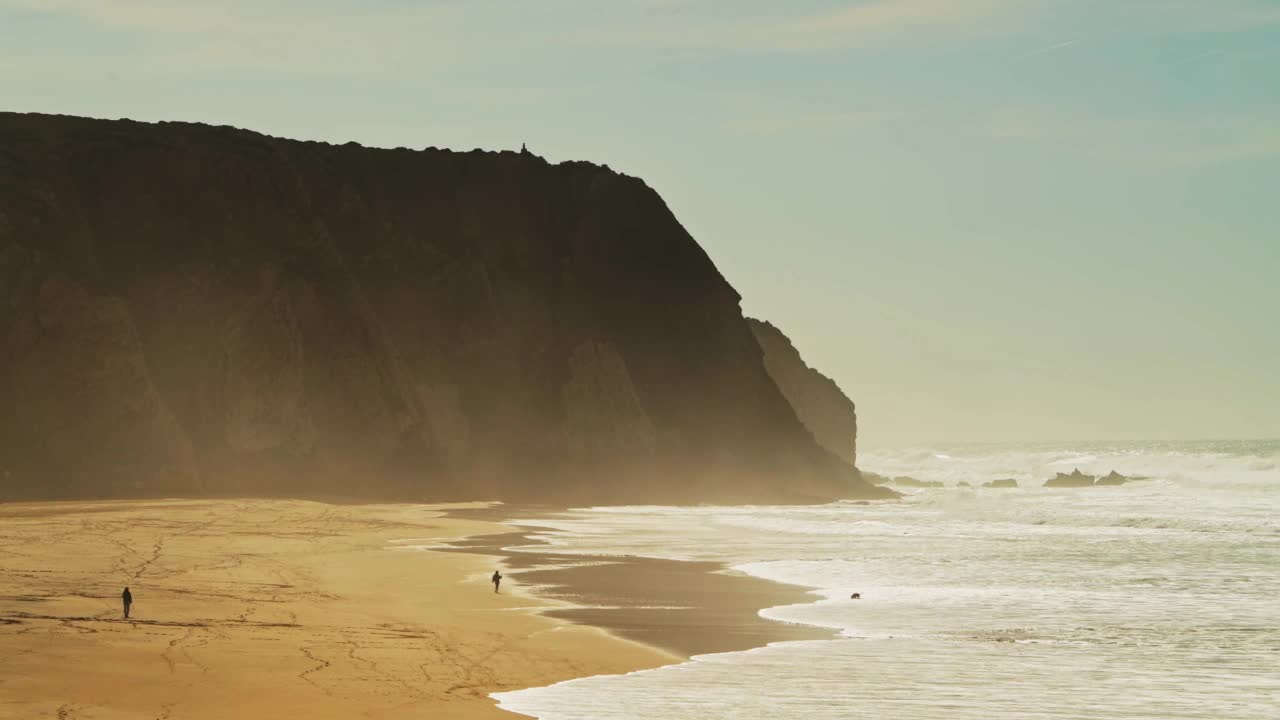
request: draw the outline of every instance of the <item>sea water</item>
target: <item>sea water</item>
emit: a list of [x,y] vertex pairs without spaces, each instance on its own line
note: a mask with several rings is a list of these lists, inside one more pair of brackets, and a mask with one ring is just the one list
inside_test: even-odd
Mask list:
[[[780,718],[970,719],[1015,718],[1179,718],[1280,719],[1280,442],[1249,442],[941,447],[864,453],[859,465],[876,472],[945,482],[946,488],[910,490],[902,501],[796,507],[627,507],[578,510],[552,520],[529,520],[559,552],[722,561],[739,572],[814,589],[811,603],[762,609],[765,618],[832,628],[836,639],[783,643],[743,652],[699,656],[683,664],[617,676],[599,676],[495,695],[503,708],[546,720]],[[1148,478],[1117,487],[1044,489],[1045,478],[1077,468],[1092,475],[1116,471]],[[961,488],[999,478],[1015,478],[1019,489]]]

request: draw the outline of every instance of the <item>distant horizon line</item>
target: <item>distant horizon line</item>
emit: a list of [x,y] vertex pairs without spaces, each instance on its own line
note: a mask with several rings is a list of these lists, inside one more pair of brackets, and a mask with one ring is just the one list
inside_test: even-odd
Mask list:
[[1280,436],[1210,437],[1172,439],[1168,438],[1113,439],[1076,439],[998,440],[931,440],[906,443],[883,443],[858,441],[858,450],[882,448],[892,449],[915,448],[925,448],[932,445],[1011,445],[1044,444],[1109,444],[1162,443],[1188,444],[1193,443],[1251,442],[1273,442],[1280,443]]

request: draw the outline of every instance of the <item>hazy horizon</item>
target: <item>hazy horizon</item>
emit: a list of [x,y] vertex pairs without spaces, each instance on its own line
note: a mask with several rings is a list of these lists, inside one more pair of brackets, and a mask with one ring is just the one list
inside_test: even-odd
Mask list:
[[1280,329],[1280,207],[1272,197],[1280,178],[1280,8],[1264,0],[1154,0],[1139,7],[1091,0],[803,2],[791,4],[622,0],[606,9],[570,0],[496,8],[441,2],[233,2],[175,7],[142,0],[116,2],[0,0],[0,74],[6,110],[228,124],[288,137],[386,146],[518,149],[522,142],[551,161],[585,159],[646,179],[743,296],[743,311],[781,327],[811,365],[835,379],[858,404],[863,447],[946,442],[1280,438]]
[[1274,444],[1280,444],[1280,437],[1231,437],[1207,438],[1143,438],[1121,439],[1110,438],[1064,439],[980,440],[951,440],[943,438],[900,443],[872,442],[859,445],[860,450],[944,450],[950,448],[961,448],[974,450],[1006,448],[1011,449],[1047,448],[1062,449],[1075,449],[1097,447],[1120,448],[1139,448],[1148,449],[1165,445],[1181,447],[1199,447],[1226,444],[1242,444],[1248,446]]

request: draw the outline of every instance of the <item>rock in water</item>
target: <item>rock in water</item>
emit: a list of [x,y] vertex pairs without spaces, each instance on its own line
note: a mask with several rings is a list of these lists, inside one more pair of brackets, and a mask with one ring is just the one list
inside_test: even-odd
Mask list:
[[884,485],[891,482],[892,478],[880,474],[865,470],[860,470],[860,475],[864,481],[873,485]]
[[939,488],[944,487],[944,483],[940,481],[927,481],[921,480],[908,476],[898,476],[893,478],[888,482],[905,487],[928,488]]
[[552,165],[530,154],[373,149],[284,140],[224,127],[0,113],[0,494],[5,497],[79,497],[133,494],[258,493],[421,499],[481,498],[598,502],[771,502],[894,495],[863,482],[851,465],[853,433],[844,459],[818,445],[771,377],[735,292],[654,191],[637,179],[583,161]]
[[1109,474],[1096,480],[1095,486],[1117,486],[1126,484],[1130,479],[1113,470]]
[[1078,468],[1069,474],[1057,473],[1056,477],[1045,482],[1043,487],[1050,488],[1073,488],[1093,486],[1095,481],[1094,476],[1086,475],[1080,472]]
[[984,483],[981,487],[1000,489],[1017,488],[1019,483],[1014,479],[999,479]]

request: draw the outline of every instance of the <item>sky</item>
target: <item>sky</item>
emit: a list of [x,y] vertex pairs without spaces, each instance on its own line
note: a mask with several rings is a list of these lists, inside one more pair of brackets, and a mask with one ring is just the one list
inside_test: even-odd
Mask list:
[[953,441],[1198,439],[1280,437],[1280,0],[519,0],[0,0],[0,109],[229,124],[287,137],[392,147],[528,148],[552,161],[587,159],[644,179],[656,189],[743,297],[743,311],[781,326],[812,365],[834,378],[858,404],[862,447]]

